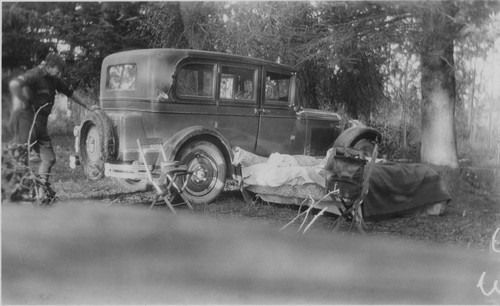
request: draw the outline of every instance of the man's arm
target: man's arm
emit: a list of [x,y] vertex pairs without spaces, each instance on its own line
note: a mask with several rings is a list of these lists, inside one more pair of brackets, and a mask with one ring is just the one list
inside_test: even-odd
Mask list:
[[80,95],[75,92],[73,92],[73,94],[69,97],[78,104],[82,106],[88,110],[92,111],[98,109],[100,109],[99,105],[91,105],[85,102],[80,96]]
[[9,89],[14,98],[16,98],[20,101],[22,105],[20,106],[24,109],[28,107],[31,96],[29,88],[23,84],[20,80],[16,79],[14,79],[9,82]]
[[56,78],[56,89],[59,93],[63,93],[64,94],[75,102],[88,110],[92,111],[101,108],[97,105],[92,105],[88,103],[86,103],[80,95],[75,91],[73,89],[70,85],[69,87],[66,82],[59,78]]

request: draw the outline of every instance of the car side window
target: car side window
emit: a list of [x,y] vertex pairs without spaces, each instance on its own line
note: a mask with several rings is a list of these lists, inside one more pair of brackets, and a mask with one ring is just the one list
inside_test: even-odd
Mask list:
[[222,100],[226,99],[229,100],[255,101],[255,87],[256,69],[242,67],[226,66],[224,65],[221,67],[219,85],[220,85],[219,98]]
[[107,74],[106,89],[115,90],[135,90],[136,83],[137,77],[137,68],[136,64],[121,64],[109,66],[107,70]]
[[176,80],[176,94],[180,97],[185,97],[187,98],[192,97],[213,98],[214,96],[213,92],[214,72],[214,65],[212,64],[191,63],[183,66],[177,75]]
[[266,72],[265,87],[265,102],[280,102],[284,104],[288,104],[290,99],[290,93],[291,75],[268,71]]

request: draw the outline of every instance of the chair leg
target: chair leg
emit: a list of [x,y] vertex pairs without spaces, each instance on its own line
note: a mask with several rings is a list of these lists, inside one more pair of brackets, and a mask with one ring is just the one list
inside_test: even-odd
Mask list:
[[185,205],[186,204],[187,205],[189,209],[194,209],[189,200],[185,195],[183,191],[186,187],[190,176],[188,172],[185,177],[185,181],[180,189],[180,187],[179,187],[175,181],[177,179],[178,175],[176,174],[175,173],[173,177],[168,176],[168,177],[170,181],[169,187],[171,188],[173,187],[179,196],[183,199]]
[[170,210],[171,210],[173,214],[177,214],[177,213],[172,204],[168,198],[170,196],[166,195],[163,198],[163,199],[168,206]]
[[192,174],[188,173],[185,178],[185,181],[183,185],[180,190],[180,194],[181,196],[185,201],[187,205],[190,209],[193,209],[193,207],[190,202],[184,194],[184,191],[187,186],[189,180]]
[[185,196],[183,192],[182,191],[178,194],[181,196],[185,203],[188,207],[189,209],[193,210],[193,207],[189,201],[189,199]]
[[155,195],[154,199],[152,203],[149,208],[150,209],[154,208],[153,207],[157,202],[160,197],[159,195]]

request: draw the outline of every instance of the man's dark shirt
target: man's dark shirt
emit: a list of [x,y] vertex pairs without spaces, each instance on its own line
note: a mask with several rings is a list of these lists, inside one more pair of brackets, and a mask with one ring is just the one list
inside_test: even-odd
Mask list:
[[44,116],[48,116],[51,112],[55,99],[56,92],[65,94],[68,98],[73,95],[73,89],[60,79],[49,75],[42,67],[35,67],[17,78],[22,87],[27,86],[31,90],[30,104],[34,109],[36,111],[47,103],[49,104],[40,111],[40,115]]

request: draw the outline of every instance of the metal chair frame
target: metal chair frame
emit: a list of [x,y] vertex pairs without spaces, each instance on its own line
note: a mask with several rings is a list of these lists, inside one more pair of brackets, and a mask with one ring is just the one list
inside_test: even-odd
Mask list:
[[[355,225],[361,233],[364,233],[364,229],[367,227],[363,219],[361,205],[363,202],[365,197],[369,190],[369,180],[378,152],[378,146],[376,143],[370,160],[363,167],[363,176],[356,185],[358,191],[346,199],[338,194],[332,195],[332,199],[336,200],[337,206],[341,214],[336,221],[335,230],[339,229],[342,224],[346,221],[351,221],[351,226]],[[327,170],[327,176],[330,175]],[[335,189],[337,185],[335,182]],[[327,186],[328,184],[328,178],[327,180]]]

